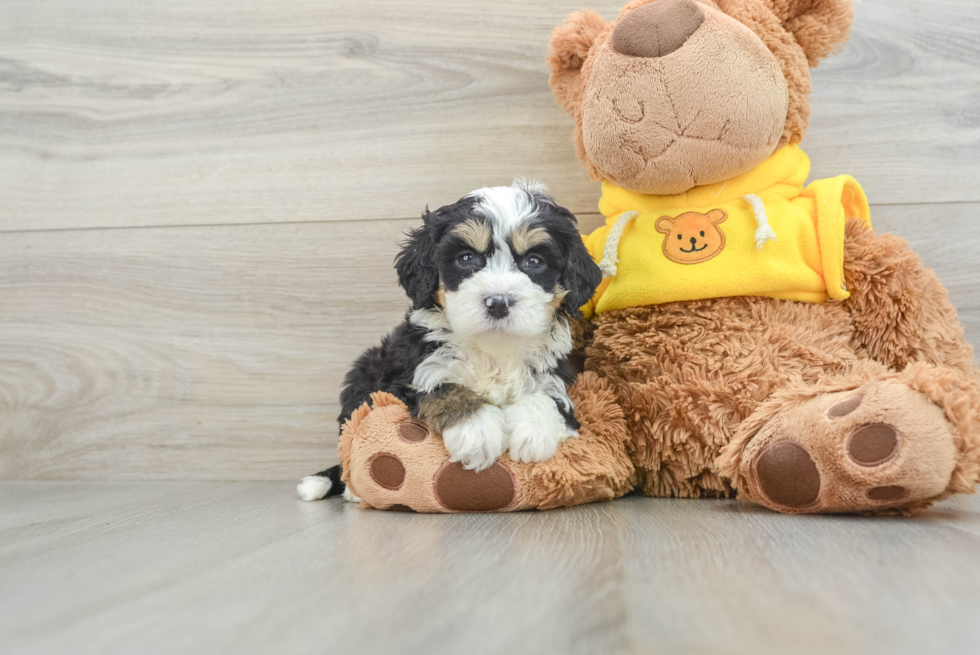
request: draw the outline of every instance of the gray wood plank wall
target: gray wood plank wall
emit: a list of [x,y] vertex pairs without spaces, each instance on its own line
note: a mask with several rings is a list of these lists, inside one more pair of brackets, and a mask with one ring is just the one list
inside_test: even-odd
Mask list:
[[[445,204],[474,188],[528,174],[547,183],[561,202],[580,214],[584,231],[597,225],[598,185],[589,181],[573,155],[570,120],[552,100],[543,61],[549,33],[581,0],[537,2],[298,0],[173,0],[163,3],[8,0],[0,5],[0,479],[289,479],[335,461],[337,392],[348,362],[395,324],[406,307],[390,265],[402,232],[413,225],[424,206]],[[905,236],[944,280],[972,340],[980,344],[980,29],[980,5],[974,0],[866,0],[856,3],[856,28],[850,44],[814,72],[813,117],[804,146],[814,162],[813,178],[848,172],[862,181],[871,199],[876,227]],[[601,1],[590,5],[613,18],[621,3]]]

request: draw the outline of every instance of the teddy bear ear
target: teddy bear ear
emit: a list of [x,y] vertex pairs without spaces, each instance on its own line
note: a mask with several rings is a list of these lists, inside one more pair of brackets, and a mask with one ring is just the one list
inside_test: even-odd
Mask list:
[[604,18],[594,11],[587,9],[570,14],[562,25],[555,28],[552,34],[546,61],[551,70],[549,83],[560,104],[568,113],[573,113],[581,101],[583,89],[581,70],[595,40],[608,24]]
[[810,67],[816,67],[820,59],[832,54],[836,47],[847,40],[853,21],[853,9],[851,0],[768,0],[777,16],[783,22],[783,28],[794,36],[797,42],[804,50]]
[[668,234],[671,232],[673,225],[673,219],[669,216],[662,216],[656,221],[655,225],[655,229],[659,232],[664,234]]

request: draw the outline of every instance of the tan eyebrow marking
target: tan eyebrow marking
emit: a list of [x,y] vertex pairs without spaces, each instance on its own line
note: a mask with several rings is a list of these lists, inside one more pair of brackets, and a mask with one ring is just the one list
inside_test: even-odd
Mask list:
[[460,238],[478,252],[485,252],[489,245],[492,235],[490,226],[484,222],[473,219],[468,219],[454,228],[452,233]]
[[515,251],[518,255],[522,255],[534,247],[551,241],[551,237],[547,230],[542,227],[529,228],[526,224],[518,227],[513,233],[510,239],[512,245]]

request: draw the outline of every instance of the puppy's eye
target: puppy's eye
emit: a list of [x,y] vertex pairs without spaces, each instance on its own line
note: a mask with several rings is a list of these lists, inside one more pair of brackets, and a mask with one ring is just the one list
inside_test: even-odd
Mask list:
[[528,256],[521,263],[521,267],[524,271],[531,272],[538,272],[542,270],[547,266],[543,259],[535,255]]
[[458,255],[457,260],[458,265],[464,268],[474,268],[482,265],[482,257],[470,251],[466,251]]

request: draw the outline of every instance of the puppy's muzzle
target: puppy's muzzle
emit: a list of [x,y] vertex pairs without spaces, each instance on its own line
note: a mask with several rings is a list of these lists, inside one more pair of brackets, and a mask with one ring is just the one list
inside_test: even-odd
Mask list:
[[502,319],[508,315],[509,310],[513,303],[513,299],[508,296],[491,296],[485,299],[485,303],[487,308],[487,312],[490,317],[497,320]]

